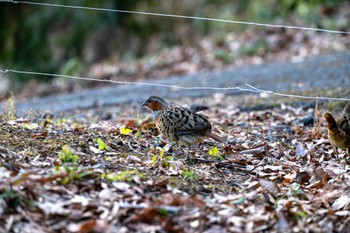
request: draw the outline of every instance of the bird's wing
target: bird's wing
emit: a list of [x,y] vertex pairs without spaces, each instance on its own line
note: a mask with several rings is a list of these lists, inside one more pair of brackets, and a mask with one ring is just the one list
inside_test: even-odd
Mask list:
[[164,120],[169,126],[174,128],[174,131],[177,136],[189,134],[198,134],[203,135],[211,131],[211,125],[207,119],[203,116],[199,114],[194,113],[191,109],[179,107],[171,107],[166,110],[164,115],[165,119]]
[[341,117],[337,120],[337,124],[338,123],[340,129],[344,131],[349,138],[350,136],[350,116],[343,116]]

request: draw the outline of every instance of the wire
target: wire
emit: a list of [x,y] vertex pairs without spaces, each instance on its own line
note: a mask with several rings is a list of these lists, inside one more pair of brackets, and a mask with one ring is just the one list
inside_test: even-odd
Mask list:
[[196,86],[192,87],[188,87],[176,85],[163,84],[140,82],[133,82],[119,81],[104,79],[97,79],[93,78],[83,77],[64,75],[49,73],[43,73],[39,72],[25,71],[9,69],[1,70],[0,68],[0,73],[10,73],[25,74],[55,77],[60,77],[79,80],[89,81],[110,83],[122,85],[139,85],[160,87],[176,89],[193,90],[210,90],[227,91],[234,90],[246,92],[251,92],[265,94],[270,94],[284,97],[306,99],[330,100],[335,101],[350,101],[350,99],[346,98],[327,97],[311,96],[298,95],[281,93],[268,90],[259,89],[249,84],[244,84],[249,88],[235,87],[209,87],[205,86],[201,87]]
[[212,18],[207,17],[189,16],[173,14],[156,13],[152,12],[135,11],[123,10],[103,8],[88,7],[78,6],[65,5],[61,4],[55,4],[35,2],[22,1],[4,0],[0,0],[0,2],[6,2],[20,4],[25,4],[45,6],[56,7],[75,9],[88,10],[102,11],[113,12],[133,14],[138,14],[152,16],[166,17],[179,18],[199,20],[219,22],[237,24],[241,24],[259,26],[278,28],[294,29],[301,30],[305,30],[330,33],[350,35],[350,32],[324,29],[316,28],[285,25],[269,24],[243,21],[231,20]]

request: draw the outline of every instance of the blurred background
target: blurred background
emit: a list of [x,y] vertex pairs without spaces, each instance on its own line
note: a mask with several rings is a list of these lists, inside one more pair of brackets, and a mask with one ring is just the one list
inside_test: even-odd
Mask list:
[[[291,60],[299,61],[308,56],[345,51],[350,48],[349,35],[336,34],[266,27],[259,27],[251,25],[222,23],[218,22],[111,12],[0,2],[0,68],[78,76],[102,79],[109,79],[125,81],[134,81],[165,78],[176,75],[190,74],[203,71],[222,69],[226,67],[260,64],[265,62]],[[350,31],[350,0],[262,0],[258,1],[246,0],[225,1],[221,0],[165,0],[161,1],[151,0],[113,0],[107,1],[85,0],[67,1],[69,0],[43,1],[36,0],[44,3],[136,11],[193,16],[273,24],[291,25],[345,31]],[[74,80],[61,77],[57,78],[35,75],[27,75],[10,73],[4,74],[0,73],[0,101],[14,94],[20,99],[77,91],[107,84]]]

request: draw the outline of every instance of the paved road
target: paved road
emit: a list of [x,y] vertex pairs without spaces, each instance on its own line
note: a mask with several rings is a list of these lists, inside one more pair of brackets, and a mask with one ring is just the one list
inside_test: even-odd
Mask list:
[[[209,72],[185,76],[174,77],[164,80],[149,80],[150,83],[191,86],[233,87],[238,86],[245,87],[244,84],[248,83],[260,89],[282,92],[304,89],[309,90],[314,88],[325,87],[331,88],[341,86],[350,87],[350,51],[343,53],[313,57],[298,63],[283,62],[266,64],[255,66],[250,66],[239,68],[232,68],[221,71]],[[162,96],[168,99],[175,98],[179,96],[195,97],[208,96],[216,92],[223,92],[229,95],[242,94],[242,91],[234,90],[225,91],[203,90],[189,90],[165,88],[150,86],[130,85],[112,85],[107,87],[83,91],[79,93],[75,93],[62,95],[58,95],[17,103],[16,107],[19,114],[23,114],[30,109],[40,112],[43,111],[60,112],[80,108],[89,108],[97,105],[102,105],[123,104],[140,99],[143,99],[151,95],[157,95]]]

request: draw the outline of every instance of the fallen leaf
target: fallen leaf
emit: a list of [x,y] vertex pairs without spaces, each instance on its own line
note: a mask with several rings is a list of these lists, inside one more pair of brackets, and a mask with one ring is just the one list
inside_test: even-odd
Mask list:
[[126,163],[130,163],[143,164],[143,162],[139,157],[131,155],[129,155],[126,159]]
[[301,157],[303,157],[307,155],[309,151],[300,144],[298,144],[295,151],[295,155]]
[[350,201],[350,197],[349,196],[344,194],[344,195],[341,196],[333,202],[332,207],[333,210],[336,211],[341,209],[344,208],[349,205]]
[[128,128],[123,127],[121,128],[120,129],[120,134],[124,135],[128,135],[131,131],[132,133],[132,130]]
[[113,193],[113,190],[106,188],[108,189],[104,189],[100,191],[98,195],[100,199],[105,200],[110,200],[113,195],[114,191]]
[[124,191],[128,190],[130,189],[130,185],[124,182],[113,182],[113,186],[119,190]]
[[259,179],[259,182],[262,187],[269,192],[273,194],[277,194],[279,191],[279,187],[273,182],[269,180],[261,179]]

